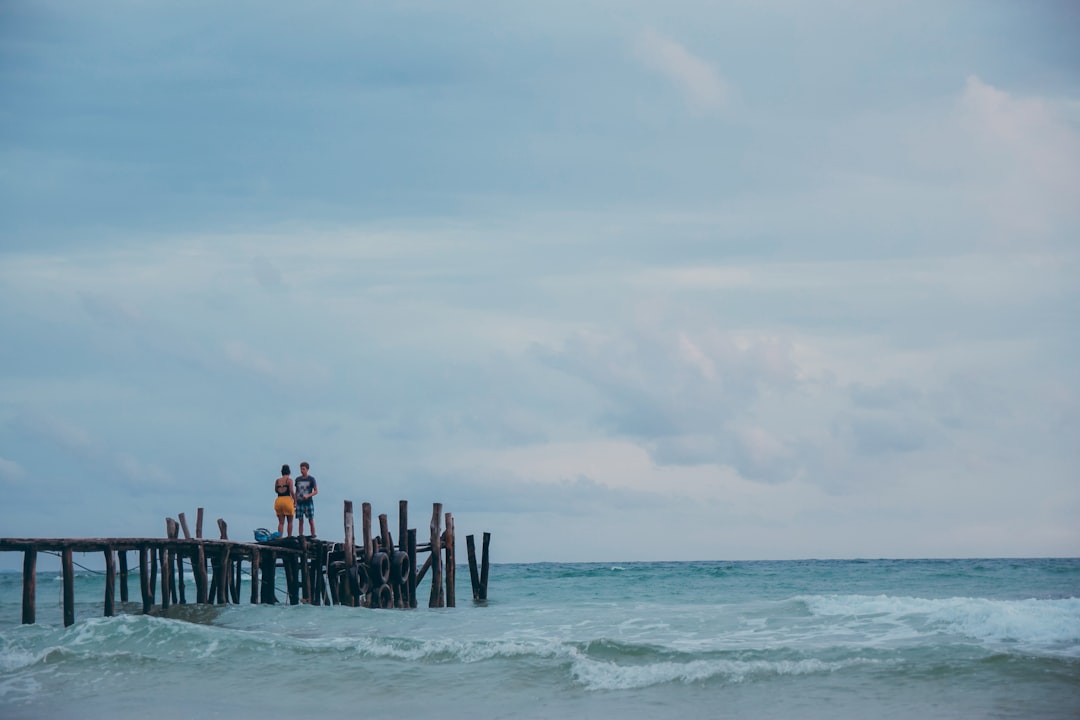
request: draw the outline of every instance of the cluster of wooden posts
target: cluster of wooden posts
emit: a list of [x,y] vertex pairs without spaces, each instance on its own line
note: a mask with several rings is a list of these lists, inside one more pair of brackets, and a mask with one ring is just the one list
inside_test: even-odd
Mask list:
[[[433,503],[428,543],[417,544],[417,530],[408,526],[408,503],[402,499],[399,504],[398,542],[395,546],[386,514],[378,515],[378,534],[373,534],[371,505],[362,503],[361,543],[356,543],[352,501],[344,501],[344,543],[336,543],[308,537],[282,538],[262,543],[229,541],[226,521],[219,519],[220,540],[202,537],[203,509],[198,509],[194,538],[182,512],[177,519],[166,518],[166,538],[112,538],[86,539],[0,538],[0,551],[23,551],[22,623],[36,622],[36,568],[38,552],[57,552],[61,557],[63,584],[63,615],[65,627],[75,622],[73,553],[104,552],[105,564],[104,616],[116,614],[116,590],[119,586],[120,602],[129,602],[128,552],[138,552],[142,613],[154,611],[160,569],[160,610],[187,602],[184,563],[189,561],[195,584],[196,604],[239,604],[244,562],[249,566],[251,603],[277,603],[276,579],[279,566],[284,572],[288,602],[379,608],[417,608],[417,588],[429,571],[431,579],[428,607],[456,607],[455,586],[456,549],[453,514],[442,512],[442,503]],[[478,568],[473,535],[466,538],[474,602],[487,601],[490,533],[483,533],[482,560]],[[417,555],[429,555],[417,572]]]

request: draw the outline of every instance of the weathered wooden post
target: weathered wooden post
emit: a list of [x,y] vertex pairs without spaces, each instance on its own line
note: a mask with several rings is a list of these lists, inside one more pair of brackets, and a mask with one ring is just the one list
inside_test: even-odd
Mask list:
[[208,580],[207,567],[204,547],[201,540],[193,554],[193,573],[196,586],[196,603],[205,605],[208,601]]
[[[382,550],[390,564],[392,574],[393,562],[393,544],[391,535],[389,531],[388,518],[387,514],[379,514],[379,519],[381,544]],[[389,607],[402,607],[401,603],[401,593],[400,586],[392,582],[389,583],[390,595]],[[379,592],[379,588],[375,588],[375,592]]]
[[356,561],[355,550],[355,532],[353,512],[353,502],[347,499],[344,503],[344,546],[345,576],[339,586],[340,603],[354,608],[359,600],[354,593],[349,579],[354,569]]
[[276,603],[275,590],[275,585],[277,565],[277,560],[276,553],[271,550],[262,550],[260,552],[263,556],[260,562],[262,571],[261,594],[260,602],[263,604],[272,604]]
[[105,557],[106,572],[104,602],[104,617],[111,617],[115,615],[115,596],[116,570],[112,546],[107,546],[104,551]]
[[22,598],[22,624],[34,624],[36,620],[36,563],[37,551],[35,547],[31,546],[26,548],[24,552]]
[[456,594],[455,590],[456,580],[456,561],[454,523],[452,514],[448,512],[445,515],[445,542],[446,568],[445,572],[446,580],[446,586],[445,601],[446,607],[456,607]]
[[152,605],[156,600],[156,594],[158,571],[158,554],[157,549],[153,547],[149,547],[150,563],[150,590],[149,588],[151,603]]
[[480,587],[480,599],[486,601],[487,597],[489,565],[489,546],[491,534],[488,532],[483,533],[482,557]]
[[140,568],[140,589],[143,606],[143,613],[148,615],[151,611],[153,602],[152,587],[152,581],[150,575],[150,550],[147,545],[143,544],[139,546]]
[[128,571],[127,550],[119,550],[117,553],[119,564],[120,598],[122,603],[127,603],[129,600],[128,575]]
[[196,529],[196,539],[203,539],[203,525],[204,509],[201,507],[197,508]]
[[260,572],[260,551],[256,548],[252,548],[251,552],[250,569],[250,604],[257,604],[259,600],[259,594],[260,584],[259,580]]
[[290,605],[295,605],[299,604],[299,585],[297,581],[297,572],[296,557],[289,553],[285,553],[282,557],[282,564],[285,576],[288,601]]
[[[171,547],[171,543],[166,542],[161,548],[163,609],[167,608],[171,601],[174,605],[177,600],[177,585],[173,576],[175,551]],[[179,525],[176,520],[166,517],[167,540],[172,540],[177,538],[179,534]]]
[[[180,549],[172,552],[176,567],[176,591],[178,591],[178,601],[182,604],[186,604],[186,585],[184,575],[184,557],[186,553]],[[186,520],[185,514],[181,511],[178,515],[179,528],[183,531],[184,540],[191,540],[191,535]],[[172,539],[177,539],[178,535],[174,528]],[[173,600],[177,599],[175,591]],[[194,556],[190,559],[194,564]]]
[[221,549],[219,563],[215,571],[215,578],[220,570],[221,580],[217,589],[217,595],[216,600],[218,604],[225,604],[228,602],[231,577],[229,570],[231,547],[227,544]]
[[234,559],[230,560],[231,566],[225,571],[230,572],[230,590],[231,600],[233,604],[240,604],[240,592],[242,581],[242,567],[243,557],[239,555]]
[[312,602],[312,592],[313,588],[311,567],[310,546],[314,543],[305,537],[301,537],[300,542],[301,554],[299,558],[301,575],[300,579],[303,602]]
[[74,622],[74,580],[72,550],[70,546],[65,546],[62,551],[63,600],[63,618],[65,627],[71,626]]
[[480,600],[480,583],[476,557],[474,536],[470,534],[466,536],[468,561],[470,572],[470,577],[474,602]]
[[[409,550],[408,545],[409,530],[408,525],[408,500],[399,500],[398,535],[398,549],[408,555]],[[403,578],[402,586],[403,602],[403,607],[408,607],[412,606],[412,600],[410,586],[407,578]],[[415,572],[415,567],[410,556],[410,575]]]
[[416,588],[417,582],[416,559],[416,537],[417,533],[416,529],[409,529],[407,532],[408,542],[407,549],[409,560],[409,572],[407,585],[408,599],[408,604],[410,608],[417,608]]
[[161,567],[161,591],[162,595],[161,602],[161,609],[165,610],[170,606],[171,600],[171,567],[169,551],[165,544],[159,547]]
[[429,528],[430,532],[432,581],[429,599],[429,608],[439,608],[444,607],[441,542],[441,525],[442,503],[433,503],[433,510]]
[[227,522],[223,519],[219,518],[217,521],[220,533],[220,540],[228,540],[227,529]]
[[365,501],[362,505],[362,523],[364,563],[366,564],[371,562],[373,552],[372,541],[371,514],[371,504]]

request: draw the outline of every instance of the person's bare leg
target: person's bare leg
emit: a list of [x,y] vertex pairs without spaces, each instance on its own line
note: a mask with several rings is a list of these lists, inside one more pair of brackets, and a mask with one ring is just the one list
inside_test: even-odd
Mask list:
[[316,535],[314,522],[313,517],[309,518],[309,522],[310,536],[313,537]]
[[284,531],[285,515],[278,515],[278,531],[279,535]]
[[288,537],[291,537],[293,533],[293,516],[287,516],[288,533]]

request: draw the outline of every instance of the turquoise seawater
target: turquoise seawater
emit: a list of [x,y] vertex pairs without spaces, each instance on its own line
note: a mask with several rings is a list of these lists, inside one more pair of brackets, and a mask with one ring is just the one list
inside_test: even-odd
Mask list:
[[141,605],[125,604],[119,617],[102,618],[103,578],[88,572],[76,576],[76,624],[63,628],[59,573],[39,573],[37,625],[20,625],[21,574],[0,573],[0,718],[247,718],[251,717],[550,718],[1075,718],[1080,717],[1080,559],[996,559],[493,565],[487,604],[473,604],[466,567],[458,567],[457,609],[380,610],[302,605],[173,606],[164,614],[140,615]]

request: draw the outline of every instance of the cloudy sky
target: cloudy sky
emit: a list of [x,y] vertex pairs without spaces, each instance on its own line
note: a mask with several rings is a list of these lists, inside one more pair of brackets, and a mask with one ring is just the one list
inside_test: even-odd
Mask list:
[[5,500],[0,536],[161,536],[166,515],[225,517],[235,538],[274,525],[272,483],[281,464],[309,460],[319,482],[318,535],[341,538],[342,500],[367,501],[392,517],[407,498],[415,525],[425,529],[435,500],[454,513],[459,537],[490,531],[495,562],[1079,555],[1080,539],[1080,9],[1065,0],[945,2],[552,0],[541,2],[62,2],[13,0],[0,4],[0,484]]

